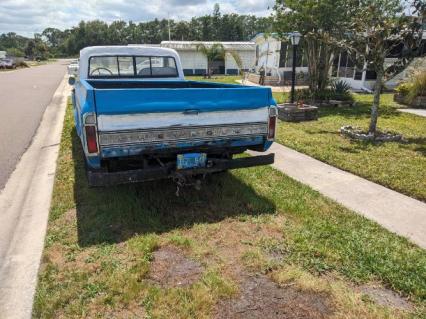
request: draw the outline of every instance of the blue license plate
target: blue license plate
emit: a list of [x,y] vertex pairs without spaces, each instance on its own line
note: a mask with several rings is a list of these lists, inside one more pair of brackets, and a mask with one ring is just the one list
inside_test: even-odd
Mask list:
[[185,169],[198,168],[202,168],[206,166],[206,161],[207,157],[205,153],[188,153],[186,154],[181,154],[177,155],[177,169]]

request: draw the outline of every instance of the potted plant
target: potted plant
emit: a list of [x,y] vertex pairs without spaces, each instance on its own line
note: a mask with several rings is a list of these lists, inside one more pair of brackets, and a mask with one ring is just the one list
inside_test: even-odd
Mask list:
[[351,93],[351,88],[349,84],[345,81],[341,80],[331,82],[330,93],[331,99],[330,97],[329,103],[330,105],[339,106],[353,106],[354,100]]

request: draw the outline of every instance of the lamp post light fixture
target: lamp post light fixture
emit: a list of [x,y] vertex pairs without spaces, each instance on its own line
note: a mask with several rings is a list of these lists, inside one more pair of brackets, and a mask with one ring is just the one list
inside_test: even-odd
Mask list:
[[296,73],[297,53],[297,48],[299,44],[301,38],[301,34],[296,31],[290,34],[289,34],[291,42],[293,46],[293,54],[292,73],[292,79],[291,98],[291,103],[295,103],[295,91]]

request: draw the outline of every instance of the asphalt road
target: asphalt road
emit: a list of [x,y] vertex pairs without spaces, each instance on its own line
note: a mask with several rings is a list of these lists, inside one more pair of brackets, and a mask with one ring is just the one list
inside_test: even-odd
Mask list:
[[30,144],[39,124],[47,105],[49,104],[56,89],[65,75],[67,62],[68,61],[60,60],[51,64],[8,72],[0,72],[0,190],[3,189],[10,175],[14,170],[20,158]]
[[67,101],[71,88],[64,77],[58,87],[52,95],[51,101],[45,108],[44,114],[30,145],[23,154],[0,194],[0,318],[17,319],[30,319],[39,266],[43,248],[54,181],[60,141]]

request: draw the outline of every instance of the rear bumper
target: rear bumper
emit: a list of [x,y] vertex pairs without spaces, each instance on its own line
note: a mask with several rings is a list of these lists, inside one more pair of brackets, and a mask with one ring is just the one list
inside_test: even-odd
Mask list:
[[207,174],[226,170],[273,164],[274,162],[274,154],[234,159],[216,159],[212,161],[210,167],[195,169],[176,170],[176,168],[167,166],[155,168],[112,172],[87,171],[89,185],[97,187],[140,182],[161,179],[171,178],[183,175],[186,176]]

